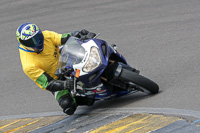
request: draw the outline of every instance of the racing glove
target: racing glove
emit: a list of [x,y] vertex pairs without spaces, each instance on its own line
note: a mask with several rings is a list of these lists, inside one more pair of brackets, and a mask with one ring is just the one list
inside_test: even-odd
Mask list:
[[92,32],[90,32],[87,30],[84,29],[80,31],[74,31],[72,34],[72,36],[74,36],[78,38],[80,38],[80,40],[85,40],[93,38],[97,35],[96,34]]
[[49,82],[46,88],[48,90],[52,92],[60,91],[65,89],[69,89],[70,90],[74,88],[74,80],[72,79],[66,79],[65,81],[59,80],[53,80]]

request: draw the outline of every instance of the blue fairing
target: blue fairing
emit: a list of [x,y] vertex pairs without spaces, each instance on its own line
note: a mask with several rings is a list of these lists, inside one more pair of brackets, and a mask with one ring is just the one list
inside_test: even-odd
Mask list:
[[[125,64],[127,64],[127,63],[124,57],[110,46],[103,40],[97,39],[91,39],[84,41],[84,42],[79,39],[75,37],[70,37],[64,46],[63,46],[59,59],[56,72],[58,76],[62,76],[67,75],[69,71],[75,76],[75,72],[73,69],[77,70],[80,69],[85,74],[80,74],[78,78],[77,77],[77,81],[81,81],[80,84],[86,91],[92,91],[96,93],[95,99],[104,99],[114,97],[118,97],[131,92],[129,91],[119,91],[115,92],[111,91],[111,89],[106,87],[108,83],[106,83],[106,79],[102,80],[102,74],[105,75],[104,72],[106,68],[106,73],[109,69],[108,64],[110,66],[109,60],[114,61],[121,62]],[[93,57],[94,55],[95,54],[91,52],[94,47],[94,44],[98,55],[97,55],[99,60],[97,64],[99,64],[98,65],[86,73],[84,70],[86,68],[87,70],[86,64],[81,64],[82,62],[85,63],[87,57],[88,58],[87,63],[89,62],[90,56]],[[91,43],[86,43],[91,40]],[[90,54],[89,54],[86,52],[90,52]],[[114,86],[114,90],[115,88],[117,86]]]
[[[94,87],[102,83],[101,78],[101,76],[104,71],[108,65],[108,61],[111,55],[114,54],[120,58],[126,65],[127,63],[124,57],[116,51],[104,41],[99,39],[92,39],[96,44],[98,46],[101,53],[102,61],[102,65],[97,68],[92,72],[89,73],[89,74],[82,76],[80,76],[78,80],[79,80],[88,85],[91,87]],[[97,92],[95,89],[92,91],[96,91],[96,97],[94,98],[98,99],[114,97],[119,97],[131,92],[126,91],[114,93],[112,92],[107,88],[103,85],[100,92]],[[103,51],[102,46],[103,45],[107,46],[106,47]],[[89,81],[89,77],[91,78]]]
[[[123,62],[127,64],[125,58],[117,52],[113,50],[113,48],[108,45],[104,40],[96,39],[92,39],[97,45],[98,46],[102,56],[101,55],[102,59],[102,65],[98,67],[98,68],[86,75],[82,76],[79,77],[79,80],[86,84],[90,84],[90,86],[95,86],[101,83],[101,76],[104,71],[106,68],[107,67],[109,58],[111,54],[115,54],[120,57],[123,61]],[[102,45],[105,45],[106,47],[106,51],[105,53],[107,54],[104,54],[102,49]],[[94,75],[96,75],[91,79],[93,80],[88,80],[90,79],[88,78]],[[85,42],[89,41],[91,40],[88,40]],[[80,43],[82,43],[81,41]]]

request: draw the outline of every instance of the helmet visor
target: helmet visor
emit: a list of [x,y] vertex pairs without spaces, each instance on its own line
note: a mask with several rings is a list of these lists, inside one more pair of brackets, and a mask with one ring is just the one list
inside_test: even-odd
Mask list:
[[36,35],[31,38],[27,40],[25,40],[19,39],[21,44],[27,47],[38,49],[41,49],[41,45],[42,47],[44,42],[44,37],[42,33],[43,32],[38,32]]

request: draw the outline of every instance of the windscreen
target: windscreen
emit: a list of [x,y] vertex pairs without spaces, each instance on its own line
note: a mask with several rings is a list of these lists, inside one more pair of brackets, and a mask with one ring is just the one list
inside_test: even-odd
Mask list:
[[70,37],[68,41],[66,43],[62,49],[59,59],[57,67],[57,69],[61,71],[65,70],[66,67],[71,67],[75,64],[76,64],[80,63],[83,59],[85,54],[85,50],[79,43],[77,38],[75,37]]

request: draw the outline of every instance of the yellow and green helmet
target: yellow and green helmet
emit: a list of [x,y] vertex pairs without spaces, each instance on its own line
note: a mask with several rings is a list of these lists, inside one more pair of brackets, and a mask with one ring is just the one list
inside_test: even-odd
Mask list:
[[27,49],[32,51],[35,52],[41,52],[43,50],[44,44],[43,46],[44,41],[44,37],[41,30],[39,28],[36,24],[30,23],[25,23],[21,25],[20,25],[17,30],[16,33],[17,39],[20,44],[24,45]]

